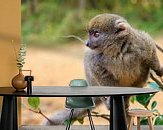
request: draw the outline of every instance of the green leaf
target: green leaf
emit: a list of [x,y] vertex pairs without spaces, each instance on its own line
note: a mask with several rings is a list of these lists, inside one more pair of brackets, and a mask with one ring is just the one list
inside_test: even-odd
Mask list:
[[145,106],[146,104],[146,102],[147,98],[151,95],[147,94],[145,95],[138,95],[137,94],[136,99],[141,105]]
[[148,123],[148,119],[146,118],[142,118],[140,122],[141,125],[147,125]]
[[[84,122],[84,117],[80,116],[81,117],[78,117],[74,119],[71,120],[71,125],[76,121],[77,121],[81,124],[85,123]],[[68,119],[64,121],[64,125],[66,125],[70,123],[70,119]]]
[[158,116],[155,120],[154,126],[155,125],[163,125],[163,115]]
[[80,124],[83,124],[84,122],[84,117],[78,117],[77,119]]
[[157,102],[155,101],[153,101],[151,105],[151,109],[153,110],[157,105]]
[[143,95],[138,95],[136,96],[136,100],[142,105],[146,107],[146,105],[147,107],[150,101],[154,95],[155,94],[145,94]]
[[21,63],[17,63],[17,65],[23,65]]
[[158,113],[160,112],[156,109],[153,109],[152,112],[154,113]]
[[17,67],[23,67],[23,65],[21,64],[17,64]]
[[20,50],[21,52],[25,52],[26,51],[24,47],[21,47]]
[[24,50],[20,50],[20,54],[23,55],[27,54],[26,53],[26,51]]
[[134,103],[136,100],[136,96],[132,96],[130,99],[131,103]]
[[[68,125],[70,123],[70,119],[68,119],[64,121],[64,125]],[[73,119],[71,121],[71,125],[77,120]]]
[[40,104],[40,98],[38,97],[29,97],[28,100],[28,104],[29,104],[31,108],[36,109],[38,109]]
[[68,125],[68,123],[66,119],[63,124],[66,126]]
[[22,64],[25,64],[25,62],[22,62]]
[[21,62],[25,60],[22,58],[23,59],[19,59],[21,58],[17,59],[17,62]]
[[22,53],[23,58],[25,55],[26,57],[26,53]]
[[154,94],[150,94],[150,95],[147,100],[150,102],[150,100],[156,95]]
[[161,90],[159,85],[158,84],[154,82],[151,82],[147,85],[151,88],[157,90]]

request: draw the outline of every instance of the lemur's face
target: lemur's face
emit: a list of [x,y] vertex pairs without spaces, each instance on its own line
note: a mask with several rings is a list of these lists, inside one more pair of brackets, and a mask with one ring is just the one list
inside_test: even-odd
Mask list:
[[109,14],[101,14],[91,19],[88,26],[88,30],[89,38],[86,44],[89,48],[98,50],[102,50],[108,47],[113,44],[115,44],[115,39],[122,37],[127,35],[127,31],[126,31],[129,26],[130,28],[130,26],[125,19],[117,15]]

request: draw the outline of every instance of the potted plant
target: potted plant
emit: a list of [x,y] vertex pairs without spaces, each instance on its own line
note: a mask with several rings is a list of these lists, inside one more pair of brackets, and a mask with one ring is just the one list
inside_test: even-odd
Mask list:
[[22,74],[22,70],[23,66],[25,63],[24,59],[25,60],[26,53],[26,49],[25,44],[21,44],[21,46],[18,52],[18,54],[15,47],[12,40],[12,43],[13,45],[16,58],[16,62],[18,71],[18,73],[14,78],[13,76],[12,82],[12,86],[18,91],[24,91],[24,90],[27,86],[26,81],[24,79],[24,75]]

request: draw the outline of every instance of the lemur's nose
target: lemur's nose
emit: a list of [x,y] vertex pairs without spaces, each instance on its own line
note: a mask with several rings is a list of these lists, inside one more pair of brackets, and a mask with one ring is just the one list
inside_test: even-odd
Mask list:
[[86,46],[89,47],[91,46],[91,44],[90,40],[87,40],[86,42]]

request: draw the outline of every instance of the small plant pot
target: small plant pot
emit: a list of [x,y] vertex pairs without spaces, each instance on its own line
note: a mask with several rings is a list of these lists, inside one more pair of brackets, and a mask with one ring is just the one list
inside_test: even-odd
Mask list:
[[14,77],[13,77],[12,81],[12,85],[16,90],[17,91],[24,91],[24,90],[27,86],[27,84],[24,78],[25,78],[24,75],[23,75],[21,70],[19,70],[19,74],[18,74]]

